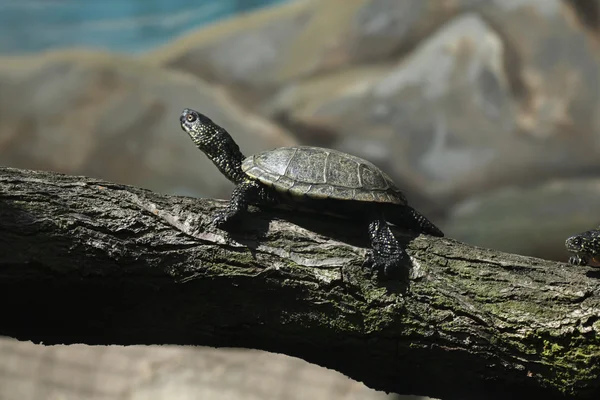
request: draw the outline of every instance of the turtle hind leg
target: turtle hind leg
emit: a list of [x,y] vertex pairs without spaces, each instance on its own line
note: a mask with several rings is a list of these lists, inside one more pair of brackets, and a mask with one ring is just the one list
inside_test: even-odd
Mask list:
[[370,269],[378,271],[388,278],[394,278],[399,277],[407,279],[409,269],[411,265],[408,255],[395,238],[389,226],[382,215],[374,215],[368,225],[368,234],[371,242],[372,252],[368,257],[365,263]]
[[423,233],[434,236],[443,237],[444,235],[442,231],[424,216],[416,210],[408,205],[404,206],[393,205],[388,207],[385,211],[386,218],[395,225],[401,228],[406,228],[418,233]]

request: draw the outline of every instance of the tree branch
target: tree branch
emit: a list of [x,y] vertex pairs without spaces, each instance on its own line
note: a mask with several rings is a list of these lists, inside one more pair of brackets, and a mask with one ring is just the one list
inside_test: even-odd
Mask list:
[[169,196],[89,178],[5,168],[0,168],[0,334],[47,344],[167,344],[244,347],[289,354],[341,372],[378,390],[451,399],[500,398],[524,399],[530,397],[593,399],[600,395],[600,345],[596,334],[600,328],[600,286],[593,270],[468,246],[447,238],[417,237],[407,246],[414,264],[409,287],[392,282],[378,283],[360,270],[368,242],[360,225],[321,217],[274,211],[251,213],[231,235],[208,225],[223,202]]

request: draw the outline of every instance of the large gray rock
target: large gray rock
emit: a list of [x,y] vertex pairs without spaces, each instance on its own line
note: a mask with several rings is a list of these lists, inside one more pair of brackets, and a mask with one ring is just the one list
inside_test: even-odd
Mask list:
[[287,133],[271,123],[242,109],[222,90],[212,87],[191,75],[162,69],[125,56],[93,52],[71,51],[24,57],[0,58],[0,164],[16,167],[53,170],[71,174],[82,174],[170,193],[214,196],[231,190],[229,183],[195,146],[179,126],[179,116],[184,107],[197,108],[231,131],[243,151],[247,153],[293,143]]
[[305,29],[311,17],[314,0],[291,1],[279,7],[267,8],[254,13],[244,14],[199,30],[174,41],[174,42],[146,54],[142,58],[149,63],[187,72],[209,80],[221,82],[226,84],[259,87],[281,82],[278,71],[279,66],[283,63],[287,55],[292,54],[291,46]]
[[[296,358],[266,352],[230,349],[194,348],[167,346],[92,346],[79,345],[46,347],[0,337],[0,400],[39,400],[43,399],[80,400],[204,400],[236,400],[241,398],[251,400],[369,400],[398,399],[398,397],[375,391],[334,371],[325,369]],[[408,395],[406,399],[420,399]]]

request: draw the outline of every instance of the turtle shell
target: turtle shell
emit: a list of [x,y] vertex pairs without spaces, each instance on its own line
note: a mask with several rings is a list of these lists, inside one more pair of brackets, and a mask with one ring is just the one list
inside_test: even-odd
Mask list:
[[242,164],[242,170],[250,177],[268,186],[274,187],[278,191],[288,193],[293,196],[303,196],[316,199],[330,199],[388,203],[403,205],[407,203],[403,193],[399,190],[390,177],[370,162],[355,156],[334,150],[316,147],[299,146],[297,147],[284,147],[258,153],[246,158]]

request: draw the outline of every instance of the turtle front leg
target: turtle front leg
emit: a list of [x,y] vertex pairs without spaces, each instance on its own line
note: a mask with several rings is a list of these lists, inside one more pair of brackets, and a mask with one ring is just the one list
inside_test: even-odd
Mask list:
[[237,185],[233,191],[229,204],[226,210],[218,214],[213,220],[213,224],[218,227],[221,227],[230,221],[235,219],[247,211],[249,204],[259,204],[263,205],[275,203],[275,198],[268,188],[255,181],[247,180]]
[[589,257],[582,255],[577,254],[579,255],[574,255],[569,258],[568,263],[572,265],[580,266],[587,265],[589,261]]
[[384,274],[388,278],[401,276],[406,278],[408,269],[404,271],[401,269],[410,267],[410,261],[408,255],[398,242],[386,221],[382,216],[376,216],[368,223],[368,232],[371,243],[372,251],[366,262],[372,270],[376,270]]

